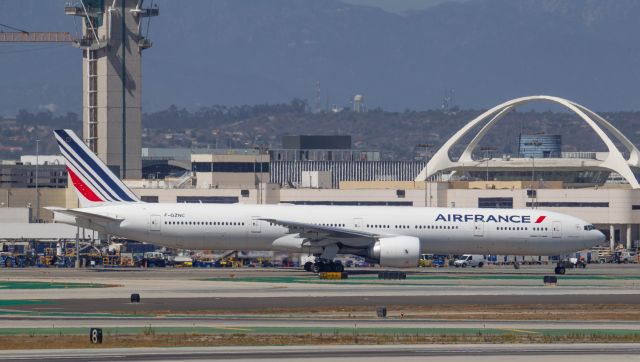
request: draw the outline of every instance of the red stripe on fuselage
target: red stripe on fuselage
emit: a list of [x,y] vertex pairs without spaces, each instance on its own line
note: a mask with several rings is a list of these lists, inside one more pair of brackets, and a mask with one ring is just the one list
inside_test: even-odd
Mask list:
[[540,223],[544,221],[546,217],[547,216],[539,216],[535,222],[536,223]]
[[68,173],[71,178],[72,182],[74,186],[87,200],[95,202],[103,202],[103,200],[98,197],[75,173],[71,170],[69,166],[67,166]]

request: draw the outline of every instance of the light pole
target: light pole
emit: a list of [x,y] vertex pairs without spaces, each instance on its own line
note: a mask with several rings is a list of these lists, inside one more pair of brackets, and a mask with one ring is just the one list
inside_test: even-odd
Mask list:
[[[425,150],[424,156],[425,160],[425,174],[426,172],[426,167],[429,161],[429,150],[436,145],[432,144],[419,144],[414,147],[419,148],[424,148]],[[425,190],[426,188],[425,197],[425,204],[426,208],[431,206],[430,187],[429,181],[427,177],[425,177]]]
[[[253,148],[259,152],[256,158],[254,158],[254,177],[257,196],[257,203],[262,205],[263,201],[263,193],[261,189],[262,178],[263,172],[263,165],[264,161],[262,155],[269,155],[269,147],[266,145],[258,145]],[[259,171],[258,171],[257,167],[256,162],[259,162]]]
[[535,178],[535,157],[533,156],[531,157],[532,163],[531,183],[530,187],[532,203],[531,204],[533,210],[535,207],[535,203],[536,199],[534,193],[534,186],[533,186]]
[[489,156],[489,152],[492,151],[496,150],[496,148],[492,147],[482,147],[481,150],[485,152],[486,168],[486,182],[490,181],[489,180],[489,160],[490,160]]
[[[532,152],[531,155],[532,164],[531,181],[530,189],[532,202],[531,203],[532,210],[536,208],[537,198],[537,191],[534,187],[535,177],[535,152]],[[542,142],[541,142],[537,140],[533,140],[530,145],[532,145],[538,147],[542,145]],[[535,133],[538,134],[544,134],[544,132],[540,132],[542,133]]]
[[36,208],[35,206],[36,211],[35,218],[36,222],[39,222],[39,211],[40,205],[39,184],[39,144],[40,140],[36,139],[36,155],[35,176],[35,180],[36,202]]

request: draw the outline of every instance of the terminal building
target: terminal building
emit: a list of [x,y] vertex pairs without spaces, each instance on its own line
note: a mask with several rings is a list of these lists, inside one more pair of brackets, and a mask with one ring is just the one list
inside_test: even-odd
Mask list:
[[[145,202],[247,203],[254,204],[373,205],[427,207],[526,208],[547,209],[576,216],[592,223],[609,237],[608,247],[638,248],[640,244],[640,186],[635,175],[640,169],[640,152],[631,142],[608,122],[583,106],[560,98],[544,96],[536,96],[516,99],[494,107],[471,121],[450,138],[428,161],[383,161],[378,151],[352,150],[350,138],[343,136],[326,136],[322,137],[294,136],[285,139],[281,149],[166,151],[151,148],[143,152],[143,174],[147,168],[147,178],[125,182]],[[518,140],[519,148],[516,156],[483,154],[479,147],[480,140],[510,111],[521,105],[537,101],[547,101],[566,107],[592,128],[608,148],[608,152],[562,152],[562,138],[557,135],[521,135]],[[33,208],[36,203],[34,189],[19,186],[4,186],[0,190],[0,201],[4,206]],[[38,190],[41,206],[77,207],[75,194],[71,189],[50,187]],[[459,157],[451,157],[450,151],[467,134],[475,135]],[[607,130],[625,149],[621,152],[603,129]],[[40,219],[48,220],[52,217],[47,210],[40,210]]]

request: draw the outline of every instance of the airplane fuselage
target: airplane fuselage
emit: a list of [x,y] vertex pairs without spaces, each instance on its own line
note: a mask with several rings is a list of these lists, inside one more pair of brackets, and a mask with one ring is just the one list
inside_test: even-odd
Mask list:
[[93,207],[89,209],[93,213],[119,219],[104,226],[104,231],[117,236],[174,248],[195,249],[259,250],[307,251],[304,247],[278,242],[291,233],[288,228],[263,219],[277,219],[347,230],[364,231],[383,236],[409,236],[420,239],[421,253],[448,254],[472,253],[477,254],[526,255],[560,255],[591,247],[603,241],[603,235],[586,222],[574,217],[544,210],[522,209],[495,209],[351,206],[263,205],[227,204],[167,204],[133,203]]

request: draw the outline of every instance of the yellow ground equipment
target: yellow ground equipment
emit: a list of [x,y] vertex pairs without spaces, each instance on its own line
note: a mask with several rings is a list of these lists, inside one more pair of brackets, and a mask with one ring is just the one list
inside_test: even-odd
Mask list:
[[344,272],[322,272],[320,273],[319,274],[319,279],[334,280],[348,279],[348,273]]

